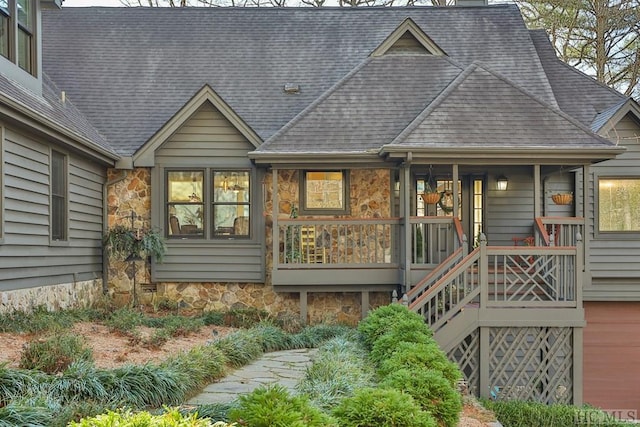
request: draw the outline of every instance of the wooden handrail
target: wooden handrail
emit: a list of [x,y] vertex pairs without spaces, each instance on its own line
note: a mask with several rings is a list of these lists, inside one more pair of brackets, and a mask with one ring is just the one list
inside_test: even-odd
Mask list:
[[[411,289],[406,293],[410,301],[426,289],[431,287],[435,282],[433,279],[443,273],[446,269],[450,268],[460,260],[463,258],[463,249],[461,246],[443,262],[441,263],[429,273],[426,277],[421,280]],[[441,276],[446,276],[446,273]]]
[[460,246],[462,246],[464,242],[464,233],[462,225],[460,220],[458,217],[454,217],[454,224]]
[[534,226],[535,224],[537,230],[540,235],[546,246],[550,246],[550,237],[548,233],[541,217],[537,217],[536,219],[535,217]]

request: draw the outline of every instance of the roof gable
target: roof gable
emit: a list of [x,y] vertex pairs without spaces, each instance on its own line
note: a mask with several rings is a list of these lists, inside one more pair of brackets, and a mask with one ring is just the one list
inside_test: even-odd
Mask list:
[[168,121],[133,155],[133,164],[137,167],[153,167],[155,163],[155,151],[175,132],[205,103],[210,103],[255,147],[259,147],[261,143],[260,139],[257,135],[228,105],[210,86],[206,85],[197,93]]
[[640,106],[637,102],[630,98],[624,102],[620,103],[601,113],[593,123],[598,125],[596,128],[595,125],[593,130],[604,136],[613,129],[617,124],[621,120],[629,113],[640,124]]
[[426,35],[418,25],[410,18],[406,18],[371,54],[371,56],[380,56],[389,53],[402,52],[421,53],[442,56],[446,54],[430,37]]

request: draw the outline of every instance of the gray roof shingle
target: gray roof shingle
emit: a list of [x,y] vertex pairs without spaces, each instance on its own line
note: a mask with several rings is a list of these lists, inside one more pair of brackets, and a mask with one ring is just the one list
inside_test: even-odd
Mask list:
[[[233,110],[265,141],[364,60],[399,25],[409,17],[455,61],[465,66],[479,59],[553,106],[555,99],[528,32],[516,7],[511,4],[481,8],[269,8],[75,8],[43,11],[43,67],[61,89],[66,91],[80,110],[121,155],[131,155],[156,132],[205,84],[210,85]],[[296,95],[285,95],[282,89],[287,82],[300,84],[301,92]]]
[[[614,105],[623,104],[628,98],[616,91],[602,84],[593,78],[566,64],[558,59],[545,30],[531,30],[531,36],[560,108],[565,112],[578,120],[585,125],[591,127],[597,115],[609,109]],[[595,130],[600,129],[595,126]]]
[[114,159],[118,157],[113,149],[105,139],[79,111],[72,102],[68,99],[63,103],[60,97],[60,92],[46,74],[43,77],[43,87],[41,96],[0,74],[0,97],[25,108],[33,113],[38,120],[42,120],[60,128],[74,138],[80,137],[86,145],[109,155]]
[[593,133],[588,128],[559,110],[516,86],[511,82],[480,64],[472,64],[428,107],[414,121],[392,144],[420,147],[455,148],[475,147],[492,148],[538,148],[542,149],[563,148],[574,148],[578,149],[616,147],[612,143]]

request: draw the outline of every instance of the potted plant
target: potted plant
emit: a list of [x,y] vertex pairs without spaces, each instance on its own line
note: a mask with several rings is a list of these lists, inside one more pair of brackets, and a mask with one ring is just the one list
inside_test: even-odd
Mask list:
[[553,202],[558,205],[567,205],[573,202],[573,197],[572,193],[556,193],[551,196]]
[[122,225],[117,225],[108,229],[103,238],[103,246],[107,254],[112,257],[124,260],[141,259],[145,259],[152,256],[156,261],[161,262],[167,250],[165,241],[159,230],[153,228],[139,229],[135,230],[130,227]]

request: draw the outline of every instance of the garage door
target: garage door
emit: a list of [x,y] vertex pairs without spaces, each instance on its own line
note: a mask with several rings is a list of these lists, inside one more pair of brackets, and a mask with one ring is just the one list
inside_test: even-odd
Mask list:
[[635,409],[640,415],[640,303],[612,302],[585,302],[585,308],[587,324],[584,334],[584,402],[605,409]]

